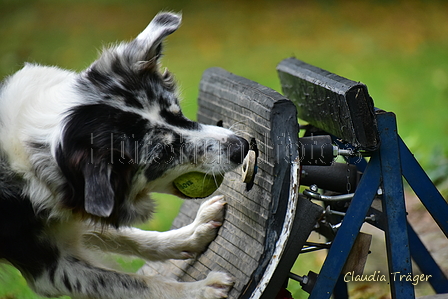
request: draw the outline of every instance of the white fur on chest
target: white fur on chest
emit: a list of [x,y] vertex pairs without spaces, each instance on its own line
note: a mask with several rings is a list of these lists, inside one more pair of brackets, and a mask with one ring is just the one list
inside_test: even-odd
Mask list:
[[27,64],[26,66],[8,79],[0,95],[0,145],[7,156],[13,169],[20,173],[26,173],[32,170],[28,149],[30,143],[35,143],[49,145],[53,155],[56,142],[60,138],[62,121],[67,111],[77,103],[79,103],[79,99],[73,90],[77,74],[72,72],[53,67],[45,67],[37,65]]

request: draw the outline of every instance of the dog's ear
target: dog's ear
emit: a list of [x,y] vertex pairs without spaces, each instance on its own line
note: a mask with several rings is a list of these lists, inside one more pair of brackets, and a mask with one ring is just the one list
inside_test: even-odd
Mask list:
[[115,202],[115,193],[112,187],[111,179],[112,165],[104,162],[92,164],[88,163],[84,165],[82,172],[84,177],[84,209],[89,214],[101,217],[109,217],[113,210]]
[[87,148],[88,145],[80,146],[81,142],[77,143],[71,143],[66,139],[68,145],[64,151],[60,144],[56,152],[56,159],[61,170],[67,181],[65,191],[64,203],[67,207],[78,211],[82,210],[92,215],[100,217],[108,217],[112,214],[116,198],[116,193],[112,184],[112,165],[108,163],[107,156],[103,155],[94,155],[91,149]]
[[162,42],[164,38],[178,29],[181,23],[181,15],[177,14],[164,12],[156,15],[150,23],[137,37],[134,41],[129,44],[131,51],[136,44],[140,51],[134,54],[137,61],[142,62],[149,62],[158,60],[161,54]]
[[172,13],[158,13],[150,23],[135,39],[128,43],[122,43],[107,49],[104,49],[100,57],[86,71],[86,76],[98,86],[107,86],[110,81],[109,76],[113,73],[115,78],[117,75],[128,76],[133,76],[128,72],[152,72],[158,70],[158,61],[162,54],[162,43],[164,38],[178,29],[181,23],[181,15]]

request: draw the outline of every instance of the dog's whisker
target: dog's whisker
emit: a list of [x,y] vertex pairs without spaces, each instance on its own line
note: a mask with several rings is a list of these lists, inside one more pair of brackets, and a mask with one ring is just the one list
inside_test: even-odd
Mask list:
[[239,129],[237,128],[238,129],[233,128],[236,127],[238,125],[244,125],[246,124],[242,121],[238,121],[234,123],[228,128],[231,130],[235,132]]

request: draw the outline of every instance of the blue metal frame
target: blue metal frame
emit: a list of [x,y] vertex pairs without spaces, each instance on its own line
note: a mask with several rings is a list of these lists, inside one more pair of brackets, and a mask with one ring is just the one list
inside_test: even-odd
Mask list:
[[397,275],[404,275],[412,273],[412,267],[407,230],[406,213],[400,156],[396,120],[394,113],[383,113],[377,116],[378,126],[381,142],[380,149],[381,167],[383,186],[383,211],[386,215],[386,244],[390,277],[391,293],[399,298],[415,298],[414,288],[411,283],[397,279]]
[[383,213],[385,220],[384,227],[379,227],[385,231],[391,290],[392,298],[406,299],[415,297],[414,288],[411,282],[400,280],[400,275],[412,274],[411,254],[423,273],[433,275],[429,281],[437,293],[448,292],[448,281],[419,238],[406,219],[406,214],[403,183],[403,177],[405,178],[444,233],[448,238],[448,205],[428,177],[399,136],[397,132],[396,118],[394,114],[389,112],[381,112],[376,115],[381,143],[379,150],[374,153],[367,166],[339,230],[334,240],[309,298],[314,299],[329,298],[333,292],[337,294],[337,288],[341,288],[341,272],[378,189],[381,185],[383,190]]
[[422,273],[427,275],[431,275],[431,279],[428,280],[435,292],[439,294],[444,293],[448,293],[448,282],[447,278],[443,272],[439,267],[418,236],[409,223],[408,224],[408,232],[410,247],[411,255],[413,259],[418,266]]
[[360,181],[356,192],[348,209],[343,222],[336,236],[325,260],[312,292],[309,299],[321,299],[330,297],[357,236],[375,196],[380,185],[381,170],[380,167],[379,153],[375,153],[368,165]]
[[403,175],[420,200],[444,233],[448,239],[448,204],[431,181],[414,157],[401,138],[400,137],[399,142],[401,157],[401,166],[403,170]]

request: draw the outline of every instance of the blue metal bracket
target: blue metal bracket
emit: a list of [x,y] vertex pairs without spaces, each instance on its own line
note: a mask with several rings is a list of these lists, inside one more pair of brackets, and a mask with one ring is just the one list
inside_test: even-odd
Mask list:
[[389,271],[389,276],[392,298],[406,299],[415,297],[414,288],[411,282],[400,279],[402,275],[412,274],[411,254],[417,264],[424,273],[433,275],[429,282],[437,293],[448,292],[448,281],[419,238],[407,221],[403,185],[403,177],[405,178],[444,233],[448,236],[448,205],[423,170],[399,136],[397,132],[396,118],[394,114],[389,112],[380,112],[376,115],[380,140],[380,146],[370,159],[340,228],[334,240],[309,298],[329,298],[339,284],[342,270],[361,227],[380,186],[382,187],[382,209],[383,223],[375,225],[385,231]]
[[323,265],[312,292],[309,299],[317,299],[328,298],[330,297],[357,236],[380,185],[381,171],[380,164],[379,153],[375,153],[371,159],[358,186],[357,190],[348,209],[342,225],[337,233]]
[[[374,212],[380,220],[367,221],[385,232],[389,271],[389,279],[393,298],[415,298],[413,283],[402,279],[412,273],[411,255],[421,270],[432,277],[429,282],[437,293],[448,292],[448,281],[415,232],[407,222],[403,183],[404,177],[448,239],[448,205],[415,159],[398,134],[395,114],[375,108],[366,86],[358,82],[347,79],[294,58],[289,58],[282,61],[277,67],[284,94],[296,104],[298,117],[314,127],[334,136],[333,142],[341,146],[360,150],[372,155],[368,163],[360,157],[345,157],[348,163],[355,164],[358,170],[363,174],[340,226],[334,238],[326,259],[312,289],[310,298],[328,298],[333,294],[335,299],[348,297],[346,285],[341,272],[367,213]],[[382,211],[374,209],[371,205],[380,186],[382,191],[380,198],[382,203]]]
[[431,181],[414,157],[401,138],[400,137],[399,142],[401,158],[401,164],[403,175],[420,200],[439,226],[448,239],[448,204]]
[[414,298],[415,296],[413,285],[409,282],[396,278],[400,275],[412,274],[412,268],[407,229],[406,213],[400,156],[397,128],[395,114],[390,113],[380,113],[377,117],[378,128],[381,140],[380,150],[381,164],[381,171],[383,183],[383,210],[386,215],[386,245],[388,258],[390,285],[393,298]]

